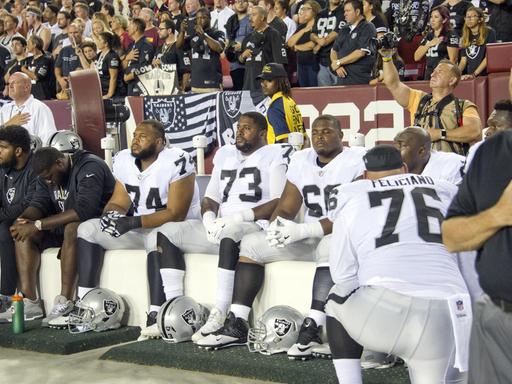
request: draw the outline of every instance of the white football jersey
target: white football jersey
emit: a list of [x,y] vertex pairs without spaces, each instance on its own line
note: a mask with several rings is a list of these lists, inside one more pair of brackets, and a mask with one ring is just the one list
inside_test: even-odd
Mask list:
[[456,256],[448,252],[442,243],[441,224],[450,203],[458,188],[454,184],[426,176],[407,174],[386,177],[378,180],[361,180],[338,188],[337,204],[330,253],[330,269],[334,282],[345,288],[347,293],[363,285],[378,285],[406,295],[436,298],[444,298],[459,293],[467,293],[466,287],[458,267]]
[[293,146],[286,144],[275,144],[263,146],[248,156],[244,156],[234,145],[224,145],[217,151],[213,160],[213,168],[211,180],[204,195],[220,204],[219,217],[228,216],[240,212],[240,210],[253,208],[272,200],[270,193],[270,182],[272,173],[275,168],[280,166],[285,167],[288,163],[289,157],[293,151]]
[[[114,158],[113,173],[116,179],[123,184],[132,201],[135,215],[144,215],[153,213],[159,210],[165,209],[168,201],[169,184],[195,173],[194,162],[191,156],[186,152],[178,148],[173,147],[171,148],[166,148],[160,152],[157,159],[145,170],[141,172],[135,163],[136,158],[132,156],[130,149],[126,149],[119,152]],[[186,218],[200,218],[200,213],[199,190],[196,182],[193,198]]]
[[425,176],[429,176],[435,179],[445,180],[453,184],[457,185],[461,183],[464,175],[464,166],[466,161],[466,157],[453,153],[432,151],[430,158],[425,167],[421,175]]
[[364,163],[362,158],[367,151],[361,147],[344,147],[342,152],[324,166],[320,167],[317,162],[318,157],[313,148],[308,148],[293,154],[287,174],[288,181],[294,184],[301,193],[306,210],[304,218],[304,222],[310,222],[317,221],[327,216],[329,210],[334,208],[336,201],[330,199],[330,193],[336,187],[340,185],[349,183],[361,176],[365,168]]

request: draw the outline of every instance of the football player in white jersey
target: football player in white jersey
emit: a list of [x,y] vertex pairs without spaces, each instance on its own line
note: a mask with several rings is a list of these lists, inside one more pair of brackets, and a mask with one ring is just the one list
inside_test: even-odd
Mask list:
[[266,227],[283,189],[289,154],[294,150],[290,144],[266,145],[267,123],[263,115],[256,112],[247,112],[240,116],[236,136],[236,145],[227,145],[220,148],[215,155],[213,162],[214,168],[201,205],[202,220],[189,220],[168,226],[159,234],[158,245],[162,250],[162,265],[161,274],[167,301],[183,294],[183,280],[185,273],[184,253],[205,253],[218,254],[217,285],[216,302],[205,325],[192,336],[192,341],[196,342],[222,326],[232,297],[235,268],[238,262],[240,241],[245,234],[262,231]]
[[[141,337],[159,337],[156,318],[159,308],[165,301],[159,269],[160,254],[157,249],[157,232],[168,223],[199,217],[199,193],[195,178],[194,161],[188,153],[178,148],[167,148],[163,124],[155,120],[144,120],[135,128],[131,148],[120,151],[114,159],[113,173],[116,179],[116,183],[113,195],[105,207],[103,216],[99,219],[93,219],[81,224],[78,229],[78,296],[81,298],[99,284],[99,280],[104,251],[110,249],[145,249],[147,253],[147,267],[150,295],[150,304],[146,327],[141,330]],[[133,207],[133,216],[126,215]]]
[[448,181],[456,185],[461,183],[464,173],[465,157],[454,153],[445,152],[431,151],[431,140],[430,136],[426,130],[419,127],[412,126],[406,128],[395,136],[394,143],[401,153],[403,161],[407,164],[409,172],[412,173]]
[[470,298],[458,267],[455,255],[449,253],[441,242],[441,223],[457,187],[451,183],[426,176],[407,173],[407,167],[403,162],[399,151],[391,145],[381,145],[369,150],[364,159],[367,170],[363,179],[336,189],[337,208],[329,214],[334,221],[330,252],[330,271],[335,284],[331,291],[326,306],[328,335],[339,383],[362,383],[360,361],[363,346],[372,350],[400,356],[408,364],[411,383],[465,383],[471,314]]
[[[250,234],[243,238],[241,243],[240,260],[235,277],[235,284],[231,312],[220,330],[201,340],[197,344],[206,348],[216,349],[233,345],[245,344],[247,337],[247,321],[252,304],[263,282],[265,264],[276,261],[289,260],[317,261],[317,267],[314,279],[311,309],[301,328],[297,342],[288,352],[289,357],[295,359],[306,359],[311,357],[313,347],[321,344],[320,331],[325,324],[324,304],[332,284],[328,268],[328,252],[329,236],[323,237],[331,232],[331,223],[326,218],[328,210],[334,208],[336,202],[329,198],[330,191],[338,185],[349,183],[361,176],[364,170],[362,158],[365,148],[347,148],[342,145],[343,134],[338,120],[332,115],[321,115],[312,124],[312,148],[308,148],[293,154],[286,177],[287,181],[277,207],[273,213],[268,231]],[[306,208],[304,224],[297,224],[292,221],[299,212],[303,203]]]

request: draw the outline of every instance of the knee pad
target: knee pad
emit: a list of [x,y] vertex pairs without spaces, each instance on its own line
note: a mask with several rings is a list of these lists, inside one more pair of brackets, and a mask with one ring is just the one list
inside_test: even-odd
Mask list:
[[220,241],[219,250],[219,260],[218,267],[223,269],[230,270],[234,271],[238,262],[240,251],[240,243],[236,242],[229,238],[224,238]]
[[[167,236],[158,231],[157,236],[157,246],[160,251],[161,249],[161,269],[174,269],[185,270],[186,267],[182,251],[172,243],[170,241]],[[153,254],[158,252],[150,252]]]

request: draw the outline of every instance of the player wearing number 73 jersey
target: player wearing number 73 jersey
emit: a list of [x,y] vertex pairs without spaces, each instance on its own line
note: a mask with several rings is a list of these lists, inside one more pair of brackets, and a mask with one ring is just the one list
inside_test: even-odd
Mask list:
[[213,172],[202,203],[203,220],[190,220],[180,223],[176,223],[161,230],[158,239],[158,246],[163,250],[161,274],[167,301],[183,294],[183,279],[185,272],[185,262],[182,253],[207,253],[219,255],[217,275],[217,290],[215,307],[211,312],[207,323],[193,335],[192,340],[196,341],[221,327],[224,322],[225,313],[231,302],[234,275],[239,255],[239,243],[244,235],[253,232],[260,232],[266,227],[283,189],[288,159],[293,149],[289,144],[266,145],[267,123],[264,116],[256,112],[247,112],[240,117],[236,135],[236,146],[230,145],[224,146],[215,154]]
[[408,365],[412,384],[465,382],[463,372],[467,370],[467,353],[471,320],[471,307],[469,295],[454,255],[449,253],[442,243],[441,224],[457,188],[451,183],[426,176],[408,173],[398,150],[393,145],[376,146],[365,155],[365,179],[338,188],[336,195],[338,203],[330,218],[334,221],[330,252],[330,269],[334,284],[326,306],[328,335],[335,366],[340,382],[361,383],[360,360],[363,346],[374,351],[400,356]]
[[[81,224],[78,229],[78,269],[79,273],[78,294],[80,298],[98,285],[104,250],[109,249],[145,249],[147,253],[147,269],[150,292],[150,308],[146,324],[147,328],[142,328],[141,337],[158,337],[159,333],[156,324],[156,316],[159,308],[165,301],[159,270],[159,261],[160,255],[157,249],[157,236],[158,230],[175,221],[199,217],[199,192],[195,180],[194,162],[189,154],[178,148],[165,148],[165,132],[162,124],[154,120],[145,120],[136,127],[131,147],[118,153],[114,160],[113,173],[116,179],[116,185],[112,196],[105,208],[102,219],[93,219]],[[131,207],[134,216],[125,216]]]

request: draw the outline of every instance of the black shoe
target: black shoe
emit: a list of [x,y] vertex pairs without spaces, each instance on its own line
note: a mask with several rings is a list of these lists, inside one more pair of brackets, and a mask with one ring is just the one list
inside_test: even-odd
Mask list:
[[247,321],[241,318],[238,318],[230,311],[223,326],[218,330],[197,341],[197,345],[202,348],[209,350],[211,349],[216,350],[227,347],[241,345],[245,345],[247,342],[247,337],[249,328]]
[[317,326],[315,320],[306,316],[300,329],[298,338],[296,343],[288,350],[287,354],[289,359],[298,360],[305,360],[309,359],[313,357],[313,353],[312,348],[323,343],[320,337],[321,326]]
[[147,314],[147,316],[146,327],[152,326],[152,325],[156,324],[158,312],[157,311],[153,311]]

